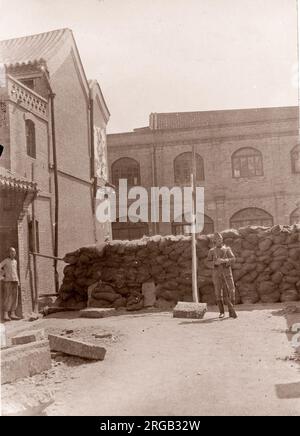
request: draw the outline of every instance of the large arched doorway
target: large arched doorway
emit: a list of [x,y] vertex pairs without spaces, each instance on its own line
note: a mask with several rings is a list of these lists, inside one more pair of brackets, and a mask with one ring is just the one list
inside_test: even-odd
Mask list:
[[268,227],[273,225],[273,217],[269,213],[262,209],[256,208],[247,208],[242,210],[241,210],[233,215],[230,220],[230,224],[231,228],[235,228],[237,229],[241,227],[250,226],[263,226]]

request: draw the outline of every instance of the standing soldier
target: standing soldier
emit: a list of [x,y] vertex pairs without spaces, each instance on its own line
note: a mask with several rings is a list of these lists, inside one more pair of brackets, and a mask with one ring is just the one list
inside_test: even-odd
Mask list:
[[17,269],[16,251],[12,246],[9,250],[9,256],[0,263],[0,271],[4,269],[4,290],[3,303],[4,317],[4,321],[17,320],[21,319],[16,315],[16,311],[18,302],[18,291],[19,281]]
[[224,290],[228,306],[229,316],[233,318],[237,318],[237,315],[234,309],[235,299],[235,287],[232,273],[231,264],[235,261],[235,257],[230,247],[226,246],[223,242],[223,236],[219,233],[215,233],[214,238],[214,247],[208,252],[208,260],[213,262],[213,271],[212,275],[216,298],[220,313],[219,318],[224,318],[225,314],[224,307]]

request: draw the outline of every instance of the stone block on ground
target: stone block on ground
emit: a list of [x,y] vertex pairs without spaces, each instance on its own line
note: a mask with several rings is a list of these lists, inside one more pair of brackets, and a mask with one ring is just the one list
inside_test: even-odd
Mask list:
[[62,352],[66,354],[92,360],[103,360],[105,356],[106,352],[105,348],[97,345],[88,343],[83,341],[77,340],[55,335],[50,334],[48,337],[50,343],[50,347],[51,351],[55,351]]
[[35,375],[47,370],[51,368],[51,358],[49,344],[49,340],[42,340],[44,341],[33,342],[23,345],[19,345],[5,349],[0,351],[1,361],[1,384],[14,382],[16,380]]
[[11,341],[12,345],[20,345],[42,340],[46,340],[44,329],[38,329],[40,330],[36,330],[24,331],[11,338]]
[[113,308],[88,308],[80,311],[80,317],[89,318],[102,318],[114,315],[116,312],[117,311]]
[[180,318],[184,318],[201,319],[203,318],[207,310],[207,304],[205,303],[183,302],[178,302],[174,309],[173,310],[173,317]]

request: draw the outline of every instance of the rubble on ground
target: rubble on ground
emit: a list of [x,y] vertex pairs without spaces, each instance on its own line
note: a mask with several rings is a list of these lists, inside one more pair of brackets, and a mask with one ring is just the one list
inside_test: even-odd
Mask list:
[[54,403],[54,397],[53,392],[47,390],[42,391],[44,392],[34,392],[30,397],[26,394],[19,392],[17,396],[13,399],[9,398],[2,402],[1,413],[4,416],[41,416],[44,412],[47,407]]

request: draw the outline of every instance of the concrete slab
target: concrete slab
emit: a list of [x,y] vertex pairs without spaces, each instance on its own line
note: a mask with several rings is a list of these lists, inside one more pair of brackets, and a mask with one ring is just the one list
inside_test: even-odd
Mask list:
[[204,316],[207,310],[207,304],[205,303],[183,302],[178,302],[174,309],[173,310],[173,317],[176,318],[202,319]]
[[78,340],[50,334],[48,337],[50,343],[50,347],[51,351],[60,351],[67,354],[87,359],[96,360],[103,360],[107,350],[103,347]]
[[19,345],[5,349],[0,351],[1,361],[1,384],[13,382],[13,381],[37,374],[47,370],[51,368],[51,360],[50,349],[48,340],[44,340],[42,341],[34,342],[27,344]]
[[79,312],[80,316],[80,317],[89,318],[102,318],[114,315],[116,313],[116,309],[112,308],[87,308],[85,309],[84,309]]
[[33,330],[21,332],[15,336],[11,338],[11,341],[12,345],[20,345],[41,340],[45,340],[46,338],[44,329],[41,329],[37,330]]

